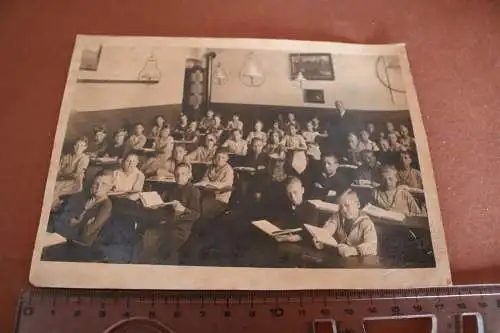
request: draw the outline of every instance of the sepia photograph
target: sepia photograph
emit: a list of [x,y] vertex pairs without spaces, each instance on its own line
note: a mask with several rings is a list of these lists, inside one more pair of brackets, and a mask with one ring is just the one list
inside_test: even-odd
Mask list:
[[156,289],[273,289],[394,288],[451,284],[449,266],[435,183],[426,136],[403,44],[366,46],[350,44],[269,40],[79,36],[75,45],[59,119],[30,276],[35,286],[62,287]]

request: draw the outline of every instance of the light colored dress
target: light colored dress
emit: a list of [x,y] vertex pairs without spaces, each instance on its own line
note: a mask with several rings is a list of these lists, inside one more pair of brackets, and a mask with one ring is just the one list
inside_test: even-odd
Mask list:
[[[213,165],[208,169],[203,178],[202,181],[205,181],[216,184],[219,188],[229,188],[233,186],[234,178],[234,172],[232,168],[229,164],[219,167]],[[219,201],[223,203],[228,203],[231,196],[232,191],[222,191],[215,193],[215,200]]]
[[373,221],[366,214],[361,214],[355,221],[351,222],[347,221],[339,216],[338,214],[334,214],[330,219],[329,218],[323,227],[330,233],[339,244],[344,244],[352,248],[349,254],[352,256],[360,256],[377,255],[377,248],[378,246],[377,235]]
[[188,154],[186,159],[191,163],[211,163],[213,160],[215,156],[217,150],[217,146],[215,146],[211,149],[206,148],[208,147],[203,146],[199,146],[193,151],[189,154]]
[[240,156],[244,156],[247,154],[247,150],[248,146],[247,141],[246,141],[242,139],[237,141],[230,139],[229,139],[221,146],[226,147],[227,147],[229,151],[231,154],[235,154]]
[[303,173],[307,167],[307,158],[305,150],[307,149],[307,145],[305,139],[301,135],[298,134],[294,135],[285,135],[280,144],[283,146],[286,151],[288,151],[287,156],[288,161],[294,170],[299,174]]
[[147,141],[147,139],[145,135],[143,134],[140,135],[132,134],[127,141],[127,143],[128,151],[133,150],[137,150],[143,148]]
[[122,169],[118,169],[113,171],[113,190],[117,192],[122,192],[122,191],[126,192],[133,191],[142,191],[144,185],[145,175],[137,168],[127,175]]
[[240,129],[238,130],[243,131],[243,127],[244,125],[242,121],[240,120],[237,121],[231,120],[229,121],[228,122],[227,129],[230,131],[236,129]]
[[255,138],[259,138],[263,141],[265,145],[267,141],[267,135],[266,133],[261,131],[262,132],[260,132],[253,131],[249,133],[246,140],[248,144],[251,144],[253,139]]
[[53,208],[58,203],[61,196],[74,194],[82,191],[85,174],[90,162],[88,155],[84,154],[77,155],[73,153],[74,154],[65,154],[60,160],[58,175],[54,190],[53,203]]

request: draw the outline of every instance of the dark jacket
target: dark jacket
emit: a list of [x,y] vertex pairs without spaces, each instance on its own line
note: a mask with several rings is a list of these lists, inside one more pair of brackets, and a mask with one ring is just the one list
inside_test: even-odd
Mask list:
[[166,202],[177,200],[187,209],[183,213],[178,215],[176,213],[174,216],[174,221],[183,222],[193,222],[197,220],[200,216],[201,208],[201,203],[200,199],[201,195],[199,189],[195,187],[190,183],[188,183],[184,186],[176,185],[170,190],[162,194],[162,199]]

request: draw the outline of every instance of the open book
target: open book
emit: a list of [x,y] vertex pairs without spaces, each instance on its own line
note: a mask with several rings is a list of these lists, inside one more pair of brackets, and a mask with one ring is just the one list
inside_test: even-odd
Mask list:
[[288,229],[282,229],[278,227],[270,222],[266,220],[257,220],[259,221],[254,221],[251,223],[265,233],[271,236],[277,236],[281,235],[292,234],[298,232],[302,230],[302,228]]
[[399,222],[403,222],[406,218],[404,214],[383,209],[375,206],[369,203],[361,210],[364,212],[369,215],[377,218],[386,219]]
[[194,186],[199,187],[203,187],[208,189],[212,189],[219,190],[225,189],[225,187],[223,186],[218,185],[220,184],[216,184],[209,182],[205,181],[201,181],[199,182],[194,184]]
[[308,200],[308,202],[315,206],[318,209],[322,211],[328,212],[335,213],[339,211],[339,207],[337,204],[329,203],[321,200],[317,200],[316,199],[312,200]]
[[341,164],[337,167],[342,168],[354,169],[358,169],[358,166],[357,165],[349,164]]
[[256,170],[256,169],[252,167],[239,166],[232,168],[236,171],[242,171],[255,172]]
[[314,240],[315,240],[320,243],[334,247],[337,247],[338,245],[337,241],[330,235],[326,229],[307,224],[304,224],[304,226],[309,233],[310,233]]
[[157,192],[153,191],[151,192],[141,192],[139,195],[139,199],[144,207],[149,208],[156,208],[165,206],[173,204],[172,202],[164,202],[160,195]]

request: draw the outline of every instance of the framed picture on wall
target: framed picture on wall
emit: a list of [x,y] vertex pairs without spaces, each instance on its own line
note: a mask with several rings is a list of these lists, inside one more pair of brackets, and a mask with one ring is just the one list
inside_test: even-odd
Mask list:
[[325,104],[324,91],[320,89],[304,89],[304,103]]
[[290,75],[292,80],[296,78],[299,74],[300,71],[306,80],[334,80],[335,78],[331,55],[327,53],[295,53],[290,55],[290,67],[291,71]]

